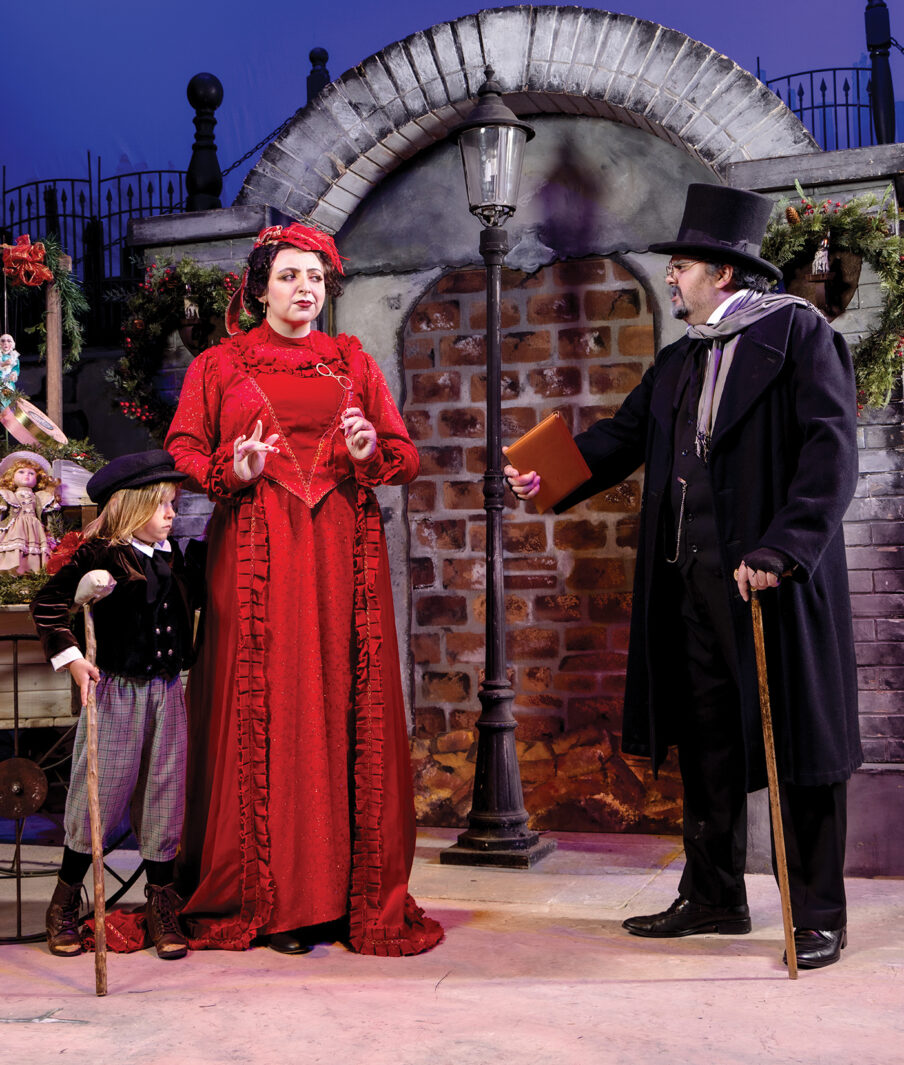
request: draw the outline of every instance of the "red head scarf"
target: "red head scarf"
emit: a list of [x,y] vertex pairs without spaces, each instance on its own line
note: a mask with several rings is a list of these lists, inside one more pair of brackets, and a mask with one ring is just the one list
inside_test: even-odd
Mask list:
[[[332,237],[318,229],[294,223],[286,227],[278,226],[268,227],[259,233],[254,243],[252,250],[271,244],[289,244],[303,251],[320,252],[326,255],[330,262],[340,274],[344,274],[342,262]],[[226,312],[226,326],[229,334],[233,335],[239,332],[239,315],[244,303],[248,271],[246,266],[239,289],[233,294]]]

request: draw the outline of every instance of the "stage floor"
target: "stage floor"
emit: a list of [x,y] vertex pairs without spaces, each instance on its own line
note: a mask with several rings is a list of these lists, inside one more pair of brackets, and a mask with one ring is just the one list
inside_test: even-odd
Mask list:
[[[446,929],[446,940],[428,955],[398,959],[354,956],[338,944],[322,945],[306,956],[286,957],[260,947],[244,953],[196,952],[177,962],[161,962],[152,950],[108,957],[108,997],[94,996],[94,955],[54,959],[44,943],[0,945],[0,1061],[33,1065],[72,1060],[99,1065],[215,1065],[228,1062],[315,1065],[758,1065],[793,1062],[808,1065],[890,1065],[899,1061],[904,1024],[904,879],[849,879],[849,944],[839,964],[789,980],[782,962],[783,938],[778,892],[771,876],[749,875],[748,886],[754,929],[748,936],[698,936],[669,941],[632,938],[619,927],[625,916],[662,910],[674,899],[682,862],[680,843],[672,837],[554,833],[559,849],[527,872],[439,864],[439,852],[456,838],[456,831],[429,829],[420,832],[411,893]],[[39,930],[54,879],[41,876],[24,881],[23,927]],[[0,879],[0,936],[15,931],[15,883]],[[24,850],[29,868],[55,870],[59,850],[31,845]],[[108,861],[125,877],[138,860],[135,851],[119,851]],[[142,877],[124,901],[142,900]],[[12,847],[1,846],[0,861],[8,866]]]

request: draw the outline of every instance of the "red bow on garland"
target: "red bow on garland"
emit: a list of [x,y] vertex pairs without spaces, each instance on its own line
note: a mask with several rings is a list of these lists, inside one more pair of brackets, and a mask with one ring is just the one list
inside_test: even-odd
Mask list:
[[43,243],[31,244],[29,235],[23,234],[18,237],[15,245],[2,244],[3,271],[12,279],[11,283],[34,287],[54,280],[53,273],[45,263],[45,249]]

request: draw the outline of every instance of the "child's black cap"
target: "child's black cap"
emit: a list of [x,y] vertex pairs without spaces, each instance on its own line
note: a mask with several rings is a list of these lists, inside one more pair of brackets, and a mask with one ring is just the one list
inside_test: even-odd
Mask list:
[[113,460],[92,476],[87,485],[88,496],[102,509],[115,492],[121,489],[134,488],[161,482],[181,482],[189,475],[176,471],[173,457],[165,450],[153,450],[121,456]]

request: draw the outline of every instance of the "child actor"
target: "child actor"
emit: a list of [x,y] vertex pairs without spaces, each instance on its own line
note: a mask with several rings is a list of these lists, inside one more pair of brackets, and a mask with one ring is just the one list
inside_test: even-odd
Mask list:
[[[146,869],[147,929],[161,959],[183,958],[188,948],[176,917],[180,902],[173,886],[173,864],[182,828],[185,784],[186,720],[180,671],[190,663],[194,592],[190,591],[180,549],[169,541],[177,483],[186,477],[176,471],[169,452],[158,450],[119,457],[95,474],[87,484],[88,495],[102,508],[99,517],[84,530],[84,542],[33,599],[32,613],[45,653],[56,670],[67,668],[81,692],[82,705],[86,705],[89,680],[97,681],[98,784],[102,830],[105,846],[131,806],[133,826]],[[87,794],[86,719],[81,715],[74,745],[70,785],[65,810],[65,847],[58,881],[46,917],[47,939],[51,953],[68,957],[81,952],[78,917],[82,881],[92,863]],[[112,592],[92,607],[97,637],[97,667],[90,665],[81,652],[71,613],[80,583],[86,575],[100,589],[116,581]]]

